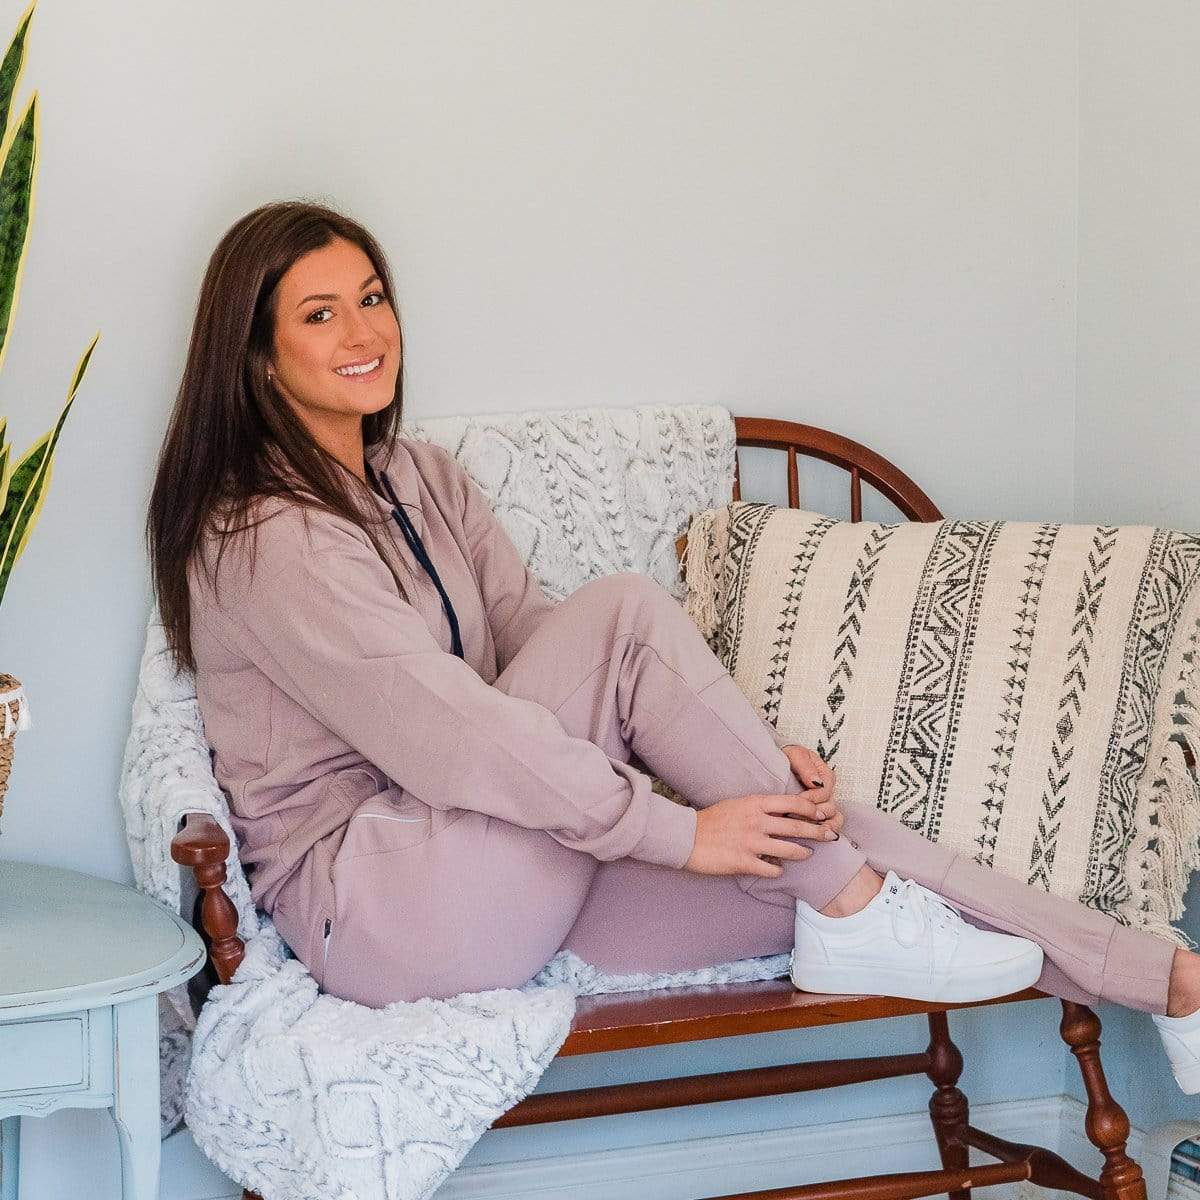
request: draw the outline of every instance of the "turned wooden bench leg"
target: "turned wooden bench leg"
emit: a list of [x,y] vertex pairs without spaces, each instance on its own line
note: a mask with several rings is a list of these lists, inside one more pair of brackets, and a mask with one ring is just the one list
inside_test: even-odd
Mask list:
[[[969,1118],[968,1102],[963,1092],[956,1086],[963,1068],[962,1054],[950,1037],[946,1012],[928,1014],[931,1040],[928,1050],[930,1065],[927,1073],[936,1088],[929,1105],[932,1124],[944,1169],[966,1169],[969,1164],[969,1147],[966,1140]],[[970,1200],[970,1188],[949,1192],[950,1200]]]
[[1143,1174],[1139,1165],[1127,1156],[1126,1145],[1131,1126],[1126,1113],[1114,1100],[1108,1088],[1100,1057],[1101,1022],[1095,1013],[1087,1006],[1063,1000],[1063,1016],[1060,1028],[1061,1035],[1077,1058],[1088,1098],[1085,1128],[1090,1141],[1103,1153],[1106,1161],[1099,1180],[1106,1200],[1146,1200],[1147,1194]]

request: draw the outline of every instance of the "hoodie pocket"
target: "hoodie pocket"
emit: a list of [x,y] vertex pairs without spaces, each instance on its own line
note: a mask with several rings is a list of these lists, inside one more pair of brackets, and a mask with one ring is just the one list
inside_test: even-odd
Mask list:
[[325,917],[323,925],[323,936],[321,958],[321,978],[324,979],[327,965],[333,923],[331,917]]
[[410,849],[423,843],[432,835],[433,813],[428,805],[397,789],[395,793],[389,792],[363,802],[350,817],[344,837],[335,858],[332,869],[334,875],[348,863],[364,857]]

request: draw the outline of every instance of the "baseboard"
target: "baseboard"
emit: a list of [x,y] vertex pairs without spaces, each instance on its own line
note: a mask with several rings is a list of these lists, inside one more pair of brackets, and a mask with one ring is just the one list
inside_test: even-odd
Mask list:
[[[648,1146],[562,1155],[522,1162],[459,1168],[439,1189],[436,1200],[643,1200],[683,1200],[853,1176],[873,1171],[927,1170],[939,1166],[926,1111],[914,1113],[734,1135],[685,1139]],[[1044,1144],[1080,1169],[1098,1175],[1102,1160],[1083,1132],[1084,1106],[1071,1096],[1055,1095],[1035,1099],[972,1106],[972,1123],[1011,1141]],[[162,1200],[240,1200],[240,1192],[203,1157],[184,1130],[165,1143]],[[1055,1193],[1028,1185],[1008,1185],[975,1190],[976,1200],[1059,1200]],[[1200,1200],[1200,1186],[1172,1175],[1168,1200]],[[1131,1131],[1129,1153],[1149,1170],[1143,1158],[1147,1139],[1139,1129]],[[972,1161],[994,1162],[981,1154]]]
[[[439,1189],[438,1200],[543,1200],[568,1196],[576,1200],[680,1200],[842,1178],[874,1172],[934,1169],[940,1165],[931,1132],[927,1111],[738,1135],[685,1140],[639,1148],[559,1156],[549,1160],[461,1169]],[[974,1106],[971,1120],[997,1135],[1016,1141],[1043,1142],[1056,1151],[1066,1096],[1059,1095],[1030,1100]],[[1016,1188],[976,1189],[990,1200],[1019,1200]]]

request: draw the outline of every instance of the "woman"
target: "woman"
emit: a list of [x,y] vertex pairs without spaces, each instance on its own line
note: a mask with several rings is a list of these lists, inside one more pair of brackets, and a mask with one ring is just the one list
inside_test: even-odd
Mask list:
[[[360,225],[320,205],[268,203],[231,226],[207,266],[182,383],[157,470],[147,530],[159,609],[178,668],[194,672],[202,717],[257,901],[326,992],[369,1005],[522,984],[562,947],[607,971],[676,970],[794,949],[792,979],[802,989],[965,1001],[1006,994],[1030,984],[1084,1004],[1105,998],[1156,1014],[1181,1087],[1200,1091],[1200,956],[975,865],[871,808],[837,801],[833,773],[811,750],[776,739],[669,592],[636,573],[595,579],[558,604],[545,597],[476,485],[445,449],[400,437],[403,344],[388,267],[380,247]],[[642,764],[695,804],[685,808],[655,793]]]

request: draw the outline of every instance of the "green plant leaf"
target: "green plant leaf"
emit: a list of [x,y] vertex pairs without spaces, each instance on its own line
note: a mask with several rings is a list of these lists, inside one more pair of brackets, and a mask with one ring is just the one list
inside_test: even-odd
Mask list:
[[5,419],[0,418],[0,514],[4,511],[7,494],[9,489],[8,468],[11,448],[11,444],[5,441]]
[[26,10],[20,21],[16,32],[0,65],[0,144],[7,133],[12,100],[25,64],[25,52],[27,32],[33,13],[36,0]]
[[33,94],[10,141],[0,174],[0,365],[6,353],[10,321],[16,302],[29,234],[34,200],[34,179],[36,168],[38,132],[37,111],[37,93]]
[[26,546],[48,490],[54,453],[59,436],[99,337],[98,333],[83,355],[76,369],[66,402],[52,430],[41,437],[15,465],[11,471],[8,491],[3,508],[0,512],[0,602],[3,597],[12,568]]

